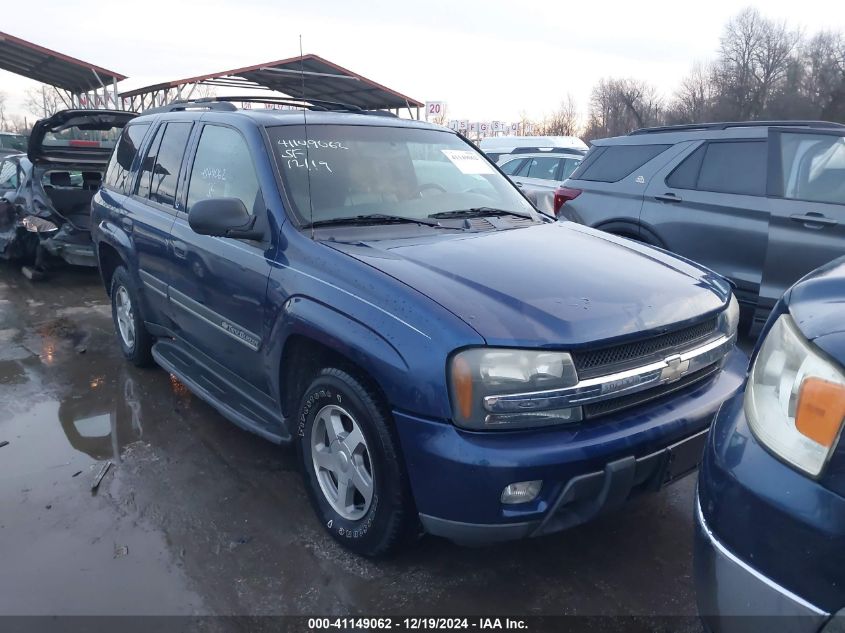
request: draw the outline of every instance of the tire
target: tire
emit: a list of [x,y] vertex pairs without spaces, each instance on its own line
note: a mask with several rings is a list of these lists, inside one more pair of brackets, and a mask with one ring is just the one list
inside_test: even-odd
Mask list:
[[[305,485],[318,518],[332,537],[346,548],[358,554],[369,557],[385,556],[396,551],[412,538],[416,515],[401,454],[389,414],[378,395],[356,376],[336,368],[326,368],[321,371],[305,392],[300,403],[297,430],[297,443]],[[366,486],[367,475],[371,484],[369,499],[361,492]],[[340,500],[334,494],[347,490]],[[330,435],[329,426],[334,429]]]
[[125,266],[119,266],[113,273],[110,292],[112,308],[112,315],[117,339],[124,357],[138,367],[148,367],[154,364],[151,350],[154,340],[145,327],[140,310],[140,300],[138,291]]

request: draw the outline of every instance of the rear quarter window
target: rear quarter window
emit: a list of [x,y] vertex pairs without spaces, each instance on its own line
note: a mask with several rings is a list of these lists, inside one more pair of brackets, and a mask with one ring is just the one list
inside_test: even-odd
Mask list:
[[639,168],[671,147],[671,144],[650,144],[648,145],[629,145],[595,146],[590,150],[578,169],[572,174],[571,179],[604,182],[617,182],[626,177]]
[[680,163],[667,179],[666,184],[672,188],[756,196],[764,196],[766,188],[767,154],[767,141],[742,141],[728,141],[708,142],[701,146]]
[[104,181],[105,186],[126,194],[126,181],[141,143],[150,126],[149,122],[141,124],[128,125],[121,136],[108,164]]

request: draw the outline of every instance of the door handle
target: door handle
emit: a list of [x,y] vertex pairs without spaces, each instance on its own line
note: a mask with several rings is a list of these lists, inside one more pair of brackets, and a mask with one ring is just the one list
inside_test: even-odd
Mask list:
[[187,250],[182,242],[173,241],[172,245],[175,256],[181,259],[185,259],[187,256]]
[[524,187],[523,183],[519,182],[517,182],[515,183],[518,188],[522,188]]
[[797,222],[803,223],[805,227],[815,229],[820,229],[826,226],[834,226],[838,224],[837,220],[827,217],[820,213],[814,212],[810,212],[804,215],[800,214],[794,214],[790,216],[790,219]]
[[678,203],[684,201],[681,197],[673,193],[667,193],[660,195],[655,195],[654,198],[655,200],[663,202]]

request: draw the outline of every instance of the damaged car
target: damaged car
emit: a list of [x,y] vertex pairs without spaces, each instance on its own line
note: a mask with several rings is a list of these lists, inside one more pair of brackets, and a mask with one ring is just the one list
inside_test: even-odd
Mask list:
[[90,234],[90,202],[103,180],[104,170],[116,140],[125,124],[137,114],[130,112],[103,110],[64,110],[36,122],[33,127],[26,153],[6,155],[0,161],[0,258],[26,260],[23,273],[31,279],[42,278],[48,270],[50,258],[58,258],[72,265],[93,267],[97,265]]

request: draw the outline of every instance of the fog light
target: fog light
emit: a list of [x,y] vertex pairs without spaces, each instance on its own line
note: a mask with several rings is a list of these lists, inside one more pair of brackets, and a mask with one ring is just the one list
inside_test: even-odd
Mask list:
[[505,487],[501,495],[501,502],[504,504],[513,504],[526,503],[535,499],[539,493],[542,485],[542,480],[529,481],[513,483]]

